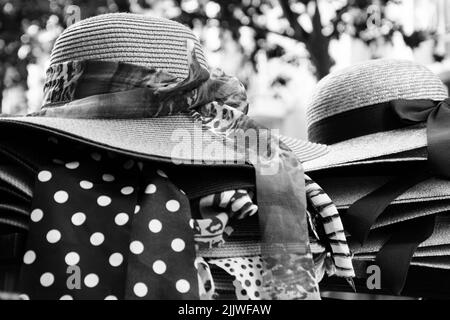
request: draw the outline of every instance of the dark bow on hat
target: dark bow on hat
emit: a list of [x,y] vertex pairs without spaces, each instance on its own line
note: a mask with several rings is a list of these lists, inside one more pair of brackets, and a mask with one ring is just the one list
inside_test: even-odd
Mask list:
[[361,134],[367,134],[387,130],[387,125],[390,130],[416,124],[426,123],[428,156],[428,168],[415,174],[391,181],[357,201],[347,210],[346,219],[349,230],[356,240],[363,244],[376,220],[391,202],[413,186],[427,179],[432,175],[438,175],[450,180],[450,98],[443,101],[419,100],[396,100],[367,110],[371,115],[373,119],[383,119],[387,113],[396,118],[385,125],[381,122],[373,121],[370,126],[357,125],[356,130]]
[[[354,203],[347,211],[345,219],[347,229],[358,242],[362,245],[368,237],[371,228],[375,223],[377,219],[396,198],[415,185],[435,175],[450,179],[450,98],[443,101],[419,100],[395,100],[371,110],[374,114],[374,119],[380,119],[389,114],[395,117],[388,122],[390,129],[399,128],[426,122],[428,158],[428,167],[412,174],[394,179]],[[401,225],[394,229],[390,238],[379,251],[375,262],[383,269],[383,273],[387,275],[382,282],[383,288],[390,288],[395,294],[400,294],[404,286],[411,259],[417,247],[433,233],[435,222],[434,215],[421,219],[412,221],[405,225]],[[372,123],[371,129],[384,127],[382,123]],[[362,131],[367,129],[357,128]]]
[[426,122],[427,134],[427,138],[428,160],[430,167],[435,174],[442,176],[448,179],[450,178],[450,98],[438,102],[427,100],[398,100],[391,102],[392,108],[401,120],[407,123],[413,124]]

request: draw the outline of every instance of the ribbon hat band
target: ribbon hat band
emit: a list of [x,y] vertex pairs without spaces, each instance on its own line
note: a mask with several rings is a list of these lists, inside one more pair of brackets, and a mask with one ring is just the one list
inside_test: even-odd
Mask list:
[[427,143],[429,164],[434,173],[450,179],[450,167],[448,164],[450,157],[450,99],[446,99],[442,101],[422,100],[395,100],[345,112],[325,119],[313,124],[309,129],[309,133],[311,140],[329,145],[361,136],[403,128],[417,124],[425,123],[427,127]]
[[81,61],[71,61],[51,66],[47,72],[47,80],[45,84],[44,107],[39,111],[29,116],[40,116],[66,118],[101,119],[145,118],[172,115],[188,111],[198,106],[215,101],[224,103],[245,113],[248,107],[245,89],[238,79],[227,75],[222,70],[215,70],[210,74],[208,70],[202,67],[196,57],[194,49],[188,47],[188,54],[189,72],[187,77],[181,81],[168,73],[155,69],[149,69],[130,64],[106,61],[89,60]]

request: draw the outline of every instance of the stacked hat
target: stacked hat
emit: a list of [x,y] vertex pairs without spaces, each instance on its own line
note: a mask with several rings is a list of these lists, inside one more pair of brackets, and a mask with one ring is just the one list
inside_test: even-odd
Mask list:
[[[19,136],[8,136],[6,132],[2,130],[2,138],[0,140],[0,193],[1,197],[0,204],[0,291],[13,292],[16,288],[19,271],[29,225],[30,215],[31,199],[35,173],[33,168],[13,151],[20,148],[14,147],[20,138]],[[35,163],[39,161],[39,150],[34,149],[32,145],[23,152],[35,159]]]
[[[200,44],[190,29],[180,24],[166,19],[130,14],[106,14],[81,21],[66,29],[57,40],[54,46],[44,88],[44,101],[40,111],[23,117],[0,116],[0,131],[8,132],[0,139],[0,161],[5,157],[9,162],[4,165],[0,162],[0,179],[8,183],[6,191],[24,198],[27,205],[43,191],[37,187],[42,179],[48,181],[48,176],[40,177],[41,169],[49,161],[58,165],[65,165],[50,155],[56,151],[65,154],[79,146],[96,149],[96,153],[110,151],[114,159],[123,156],[138,160],[144,165],[150,162],[173,168],[175,164],[192,174],[188,184],[181,174],[177,186],[184,183],[185,197],[196,193],[192,226],[195,239],[221,242],[222,232],[216,225],[226,226],[225,211],[236,211],[237,207],[250,207],[253,215],[256,205],[249,201],[247,187],[256,193],[258,214],[252,221],[245,220],[227,241],[229,245],[213,250],[198,248],[197,254],[215,261],[217,267],[229,265],[223,259],[240,254],[250,277],[264,275],[264,281],[257,278],[253,284],[264,287],[264,296],[257,291],[251,293],[256,297],[314,299],[320,298],[315,272],[320,276],[326,271],[350,279],[354,273],[341,221],[334,206],[315,183],[303,174],[301,163],[328,153],[328,146],[280,136],[269,131],[247,116],[248,104],[244,87],[238,80],[219,71],[209,71]],[[315,233],[315,251],[310,244],[308,217],[316,222],[314,226],[323,227]],[[219,206],[216,197],[208,206],[199,195],[208,197],[235,189],[239,192],[225,192]],[[266,261],[264,273],[258,262],[253,270],[253,255]],[[251,176],[251,185],[242,186],[243,175],[239,169]],[[24,223],[22,229],[29,227],[28,244],[36,227]],[[236,142],[241,132],[255,135]],[[218,218],[210,212],[213,205],[219,207]],[[28,207],[23,210],[24,221],[29,222]],[[38,215],[30,220],[40,222],[42,214],[33,210]],[[12,214],[15,224],[20,223],[19,214]],[[239,178],[231,182],[229,171]],[[68,219],[64,223],[73,231],[72,223]],[[1,218],[7,215],[0,212],[0,227],[4,223]],[[48,138],[57,140],[57,144],[49,144]],[[0,245],[11,245],[0,238]],[[41,164],[38,156],[43,156],[46,162]],[[313,263],[318,255],[319,268]],[[229,280],[224,291],[230,292]],[[85,183],[83,179],[79,185],[84,190]],[[106,156],[91,157],[96,161]],[[27,173],[31,179],[21,179]],[[46,212],[46,217],[56,216]]]
[[[326,156],[304,163],[305,170],[320,184],[337,205],[342,217],[346,231],[350,236],[355,265],[376,265],[380,268],[382,288],[397,294],[402,292],[410,265],[432,269],[450,269],[449,259],[450,231],[447,214],[450,210],[450,109],[447,89],[437,76],[421,65],[408,61],[381,59],[361,63],[330,74],[320,81],[307,111],[309,139],[314,142],[329,145],[330,151]],[[360,276],[368,276],[364,267]]]

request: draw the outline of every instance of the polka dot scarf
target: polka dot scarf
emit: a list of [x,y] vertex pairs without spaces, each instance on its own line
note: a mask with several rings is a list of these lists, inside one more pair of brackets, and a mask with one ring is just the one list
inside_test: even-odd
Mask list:
[[133,160],[105,159],[107,154],[93,153],[60,153],[60,158],[56,157],[40,170],[35,185],[27,247],[24,255],[20,281],[20,287],[23,298],[38,299],[198,299],[198,287],[197,272],[194,265],[195,253],[193,232],[189,224],[191,215],[189,201],[182,191],[172,184],[164,172],[151,166],[136,164]]

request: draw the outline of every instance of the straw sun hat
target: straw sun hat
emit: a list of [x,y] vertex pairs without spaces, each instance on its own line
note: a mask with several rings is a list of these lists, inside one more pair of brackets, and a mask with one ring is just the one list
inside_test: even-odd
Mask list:
[[[121,14],[106,14],[83,20],[67,28],[56,41],[51,56],[50,68],[66,62],[96,60],[120,62],[163,71],[182,80],[188,76],[189,68],[186,43],[191,40],[194,44],[195,55],[201,66],[206,67],[207,63],[200,44],[191,30],[176,22],[167,19],[120,13]],[[25,126],[47,131],[115,151],[158,160],[173,159],[172,151],[179,141],[172,140],[173,129],[182,129],[189,133],[192,138],[192,153],[184,157],[180,156],[181,160],[220,161],[235,159],[234,151],[225,146],[225,154],[203,154],[206,141],[224,143],[221,139],[206,131],[187,114],[163,116],[157,118],[99,119],[88,119],[33,116],[21,117],[0,117],[0,123],[21,127]],[[326,146],[284,137],[280,137],[299,157],[301,161],[311,160],[328,152]]]
[[320,81],[307,111],[308,131],[309,139],[314,142],[330,145],[330,151],[326,156],[304,163],[305,171],[311,171],[342,166],[382,162],[421,160],[427,160],[427,130],[424,122],[406,125],[399,122],[397,116],[393,114],[389,105],[396,101],[442,101],[448,98],[447,88],[440,79],[425,67],[413,62],[387,59],[380,59],[361,63],[330,74]]

